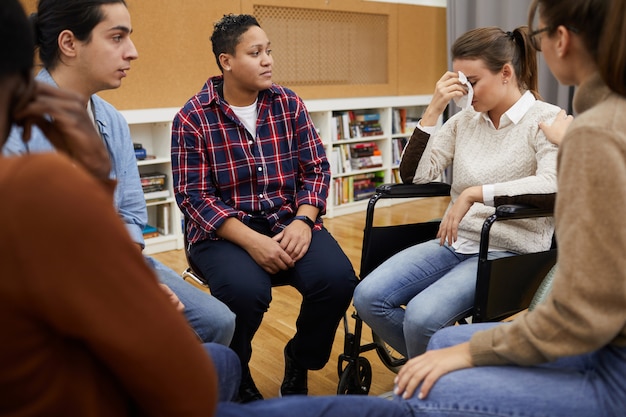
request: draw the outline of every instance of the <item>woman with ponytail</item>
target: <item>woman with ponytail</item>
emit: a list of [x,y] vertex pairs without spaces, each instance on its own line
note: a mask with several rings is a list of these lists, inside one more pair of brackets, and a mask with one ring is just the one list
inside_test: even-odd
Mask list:
[[[401,177],[405,183],[421,184],[436,180],[449,166],[452,171],[451,202],[444,216],[436,239],[409,248],[395,255],[372,272],[357,286],[354,296],[354,304],[360,316],[376,333],[397,350],[410,358],[424,353],[430,338],[435,332],[469,315],[473,307],[478,261],[480,230],[485,219],[494,212],[494,200],[508,196],[526,194],[550,194],[556,192],[556,163],[557,147],[549,142],[538,126],[543,122],[552,122],[560,109],[541,100],[537,91],[537,59],[526,27],[520,27],[509,33],[494,26],[470,30],[456,40],[451,50],[454,71],[447,71],[437,83],[433,97],[404,151],[400,167]],[[490,258],[496,258],[546,250],[550,247],[553,230],[552,218],[510,221],[493,229],[491,235]],[[436,129],[437,123],[452,98],[464,109]]]

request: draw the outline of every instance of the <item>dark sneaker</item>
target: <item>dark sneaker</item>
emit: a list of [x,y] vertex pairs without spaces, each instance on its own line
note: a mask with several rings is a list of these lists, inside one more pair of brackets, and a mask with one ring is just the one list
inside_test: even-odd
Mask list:
[[259,400],[263,400],[263,397],[257,388],[249,372],[248,371],[244,377],[243,375],[239,390],[237,402],[242,403],[246,403]]
[[290,355],[290,341],[284,349],[285,367],[284,379],[281,385],[279,394],[280,396],[295,395],[307,395],[308,391],[307,380],[307,369],[299,366]]

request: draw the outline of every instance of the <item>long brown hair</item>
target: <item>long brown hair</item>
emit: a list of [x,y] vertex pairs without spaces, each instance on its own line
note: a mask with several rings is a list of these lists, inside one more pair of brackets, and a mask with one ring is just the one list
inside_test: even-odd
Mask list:
[[[559,26],[564,26],[577,34],[581,37],[588,52],[597,60],[598,56],[598,48],[605,18],[607,10],[610,0],[533,0],[529,9],[528,24],[532,29],[535,18],[538,13],[546,27],[548,35],[553,35]],[[623,13],[614,17],[624,19]]]
[[614,91],[622,96],[626,96],[626,24],[625,20],[626,8],[626,1],[622,0],[612,0],[610,9],[606,20],[605,29],[600,39],[598,58],[598,64],[599,70],[606,84]]
[[460,36],[454,43],[451,49],[452,60],[459,59],[481,59],[490,71],[495,74],[502,70],[503,66],[508,63],[512,65],[519,86],[522,91],[527,90],[531,91],[536,98],[541,98],[538,92],[537,61],[536,52],[530,41],[528,27],[522,26],[509,33],[497,27],[484,27],[471,30]]

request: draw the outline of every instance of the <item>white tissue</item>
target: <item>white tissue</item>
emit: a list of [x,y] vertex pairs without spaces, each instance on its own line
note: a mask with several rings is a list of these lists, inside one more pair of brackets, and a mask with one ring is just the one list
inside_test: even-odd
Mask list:
[[465,74],[458,70],[459,81],[467,87],[468,93],[459,98],[455,98],[454,100],[457,106],[464,110],[470,107],[473,100],[473,89]]

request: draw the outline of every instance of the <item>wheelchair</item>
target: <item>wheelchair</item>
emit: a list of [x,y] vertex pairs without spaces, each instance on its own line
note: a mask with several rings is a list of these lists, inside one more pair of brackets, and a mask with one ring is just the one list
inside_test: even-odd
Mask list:
[[[549,289],[556,262],[556,244],[554,240],[551,249],[543,252],[525,254],[493,260],[487,259],[489,243],[489,231],[495,222],[516,219],[542,217],[552,217],[554,194],[546,196],[547,203],[536,205],[518,203],[498,206],[493,214],[486,219],[482,226],[474,307],[471,316],[462,320],[460,325],[470,320],[474,323],[490,321],[500,321],[537,304]],[[441,181],[421,185],[409,184],[382,184],[368,202],[364,230],[360,274],[361,281],[379,265],[394,254],[408,247],[435,238],[439,227],[439,220],[417,223],[386,226],[374,226],[374,213],[376,204],[383,199],[399,199],[450,196],[450,185]],[[372,380],[372,369],[369,360],[360,354],[373,350],[388,369],[396,373],[407,360],[372,331],[372,343],[361,345],[363,322],[355,311],[351,316],[355,320],[354,331],[350,333],[347,316],[344,320],[345,333],[344,350],[338,359],[339,380],[337,394],[353,394],[368,395]],[[518,200],[524,202],[523,195]]]

